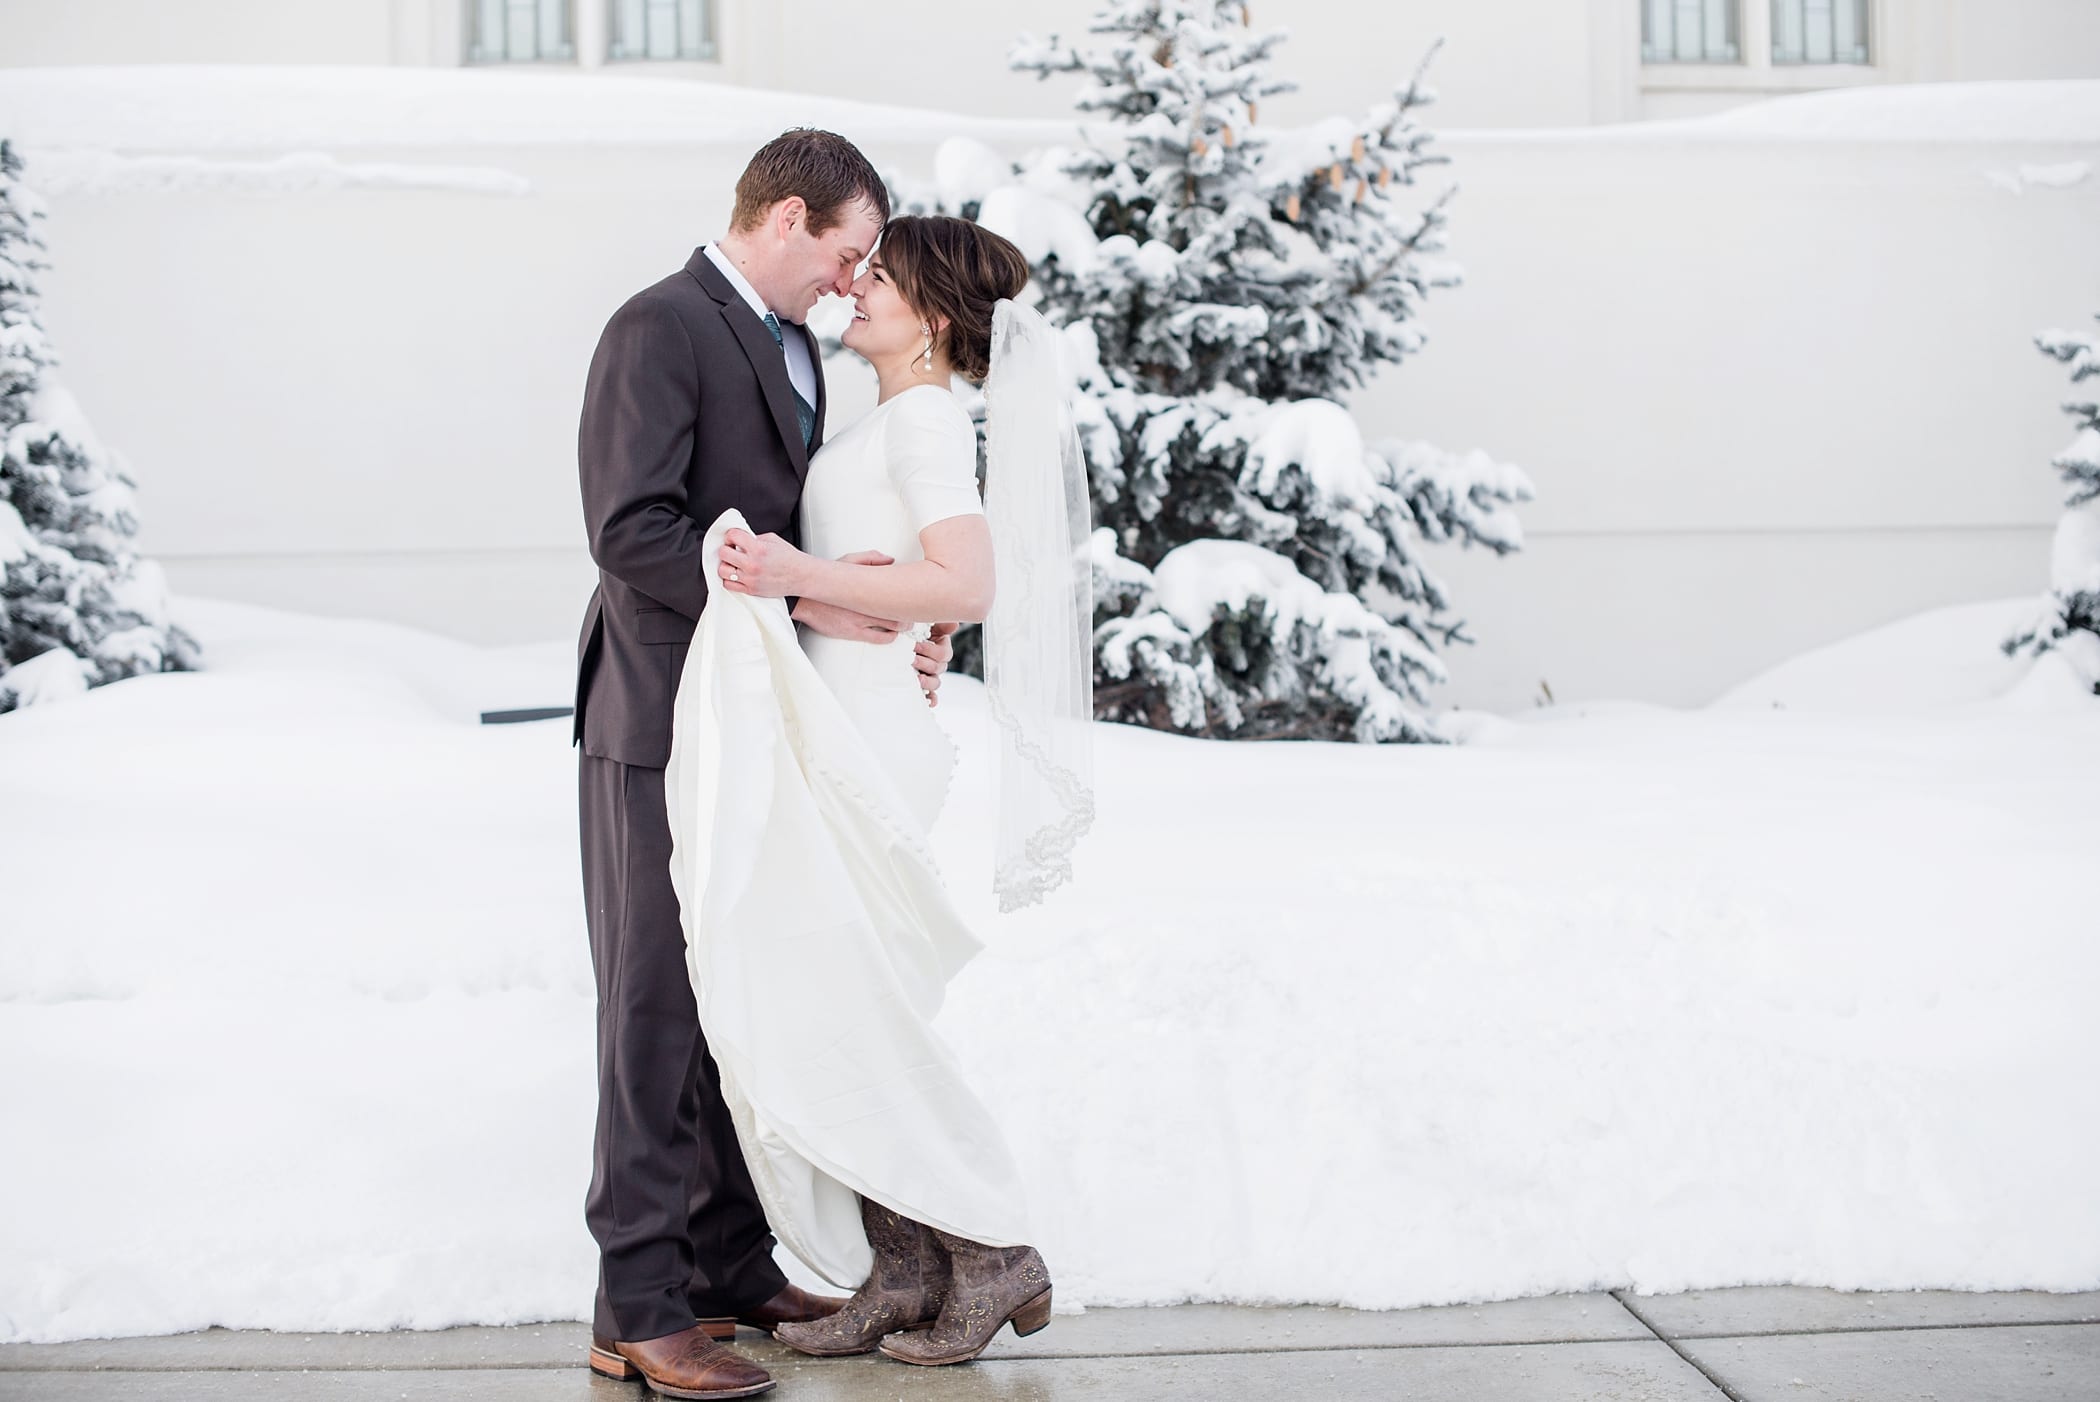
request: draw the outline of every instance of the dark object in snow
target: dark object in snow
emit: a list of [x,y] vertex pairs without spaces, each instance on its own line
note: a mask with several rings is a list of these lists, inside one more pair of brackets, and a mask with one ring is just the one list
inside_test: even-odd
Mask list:
[[573,707],[541,707],[532,708],[486,711],[480,713],[481,723],[485,725],[520,723],[569,717],[573,715]]

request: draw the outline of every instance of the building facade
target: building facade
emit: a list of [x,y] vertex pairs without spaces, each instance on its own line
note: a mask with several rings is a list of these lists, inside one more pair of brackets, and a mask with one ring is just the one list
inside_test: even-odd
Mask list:
[[[1441,126],[1498,128],[1603,124],[1695,115],[1779,94],[1864,84],[2100,76],[2100,4],[2090,0],[1391,0],[1372,6],[1358,0],[1250,0],[1252,22],[1292,29],[1280,66],[1306,89],[1273,103],[1273,118],[1289,123],[1379,101],[1407,79],[1439,36],[1446,42],[1430,68]],[[1028,80],[1007,71],[1003,57],[1018,31],[1082,35],[1096,0],[1035,0],[1025,5],[963,7],[946,0],[421,0],[5,0],[0,5],[0,65],[223,63],[456,66],[527,65],[590,73],[672,76],[988,116],[1060,116],[1069,110],[1070,87]]]
[[[1518,556],[1446,549],[1432,558],[1480,646],[1451,650],[1451,702],[1512,712],[1545,695],[1695,704],[1800,651],[1941,604],[2042,594],[2059,506],[2065,375],[2031,343],[2041,328],[2085,326],[2100,301],[2100,82],[1910,87],[1754,133],[1760,113],[1667,122],[1797,87],[2100,75],[2100,0],[1828,0],[1394,0],[1363,18],[1337,0],[1298,0],[1284,69],[1309,88],[1261,112],[1278,125],[1375,102],[1441,32],[1433,123],[1449,156],[1421,196],[1458,181],[1450,248],[1466,279],[1425,308],[1427,350],[1349,397],[1364,430],[1515,462],[1539,485]],[[1066,115],[1069,96],[1003,69],[1018,6],[964,25],[950,0],[896,0],[859,10],[828,0],[506,0],[0,0],[0,64],[0,81],[0,132],[22,144],[51,211],[44,308],[66,385],[142,482],[143,544],[181,592],[400,622],[493,644],[562,637],[574,629],[593,580],[576,498],[575,422],[590,351],[610,311],[724,228],[736,175],[758,141],[799,122],[845,131],[884,169],[930,179],[940,141],[969,134],[1012,154],[1067,137],[1061,125],[999,118]],[[832,366],[836,423],[872,403],[873,388],[843,355]],[[1041,0],[1037,31],[1076,32],[1092,0]],[[124,63],[230,64],[112,72]],[[691,80],[623,84],[623,72]]]

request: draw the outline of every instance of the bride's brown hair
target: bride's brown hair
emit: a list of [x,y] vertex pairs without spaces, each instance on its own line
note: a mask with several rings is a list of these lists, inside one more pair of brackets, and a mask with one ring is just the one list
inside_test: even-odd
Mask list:
[[944,318],[947,325],[935,334],[935,343],[958,373],[977,384],[988,374],[994,304],[1000,299],[1014,297],[1028,284],[1029,261],[1012,242],[968,220],[946,216],[899,216],[886,223],[878,253],[882,268],[908,306],[930,324]]

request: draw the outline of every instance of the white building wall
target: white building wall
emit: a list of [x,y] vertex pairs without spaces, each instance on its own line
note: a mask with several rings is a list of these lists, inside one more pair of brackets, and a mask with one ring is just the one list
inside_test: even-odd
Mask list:
[[[2063,372],[2031,348],[2036,329],[2081,323],[2100,302],[2100,181],[2012,196],[1982,177],[2022,162],[2100,161],[2100,145],[1724,141],[1636,128],[1623,134],[1450,132],[1454,249],[1469,282],[1430,301],[1427,351],[1357,396],[1366,430],[1486,451],[1526,467],[1539,485],[1526,553],[1502,560],[1453,549],[1435,555],[1481,645],[1453,652],[1452,700],[1508,710],[1540,694],[1697,703],[1780,657],[1933,604],[2041,590],[2057,492],[2046,461],[2065,441]],[[103,436],[129,454],[144,486],[145,547],[165,561],[178,588],[328,612],[382,616],[490,642],[562,636],[574,628],[591,580],[577,505],[573,440],[585,367],[602,322],[629,292],[678,268],[694,243],[719,231],[749,140],[713,144],[462,145],[337,151],[339,160],[501,168],[530,182],[525,196],[391,188],[284,191],[177,182],[82,181],[52,189],[47,319],[72,386]],[[933,141],[839,123],[887,167],[926,171]],[[840,423],[865,392],[841,376]]]
[[2063,369],[2032,348],[2036,330],[2084,324],[2100,306],[2100,181],[2013,196],[1985,181],[1983,171],[2077,157],[2100,167],[2100,149],[1795,142],[1718,143],[1589,133],[1563,140],[1476,132],[1446,135],[1460,184],[1451,236],[1468,285],[1430,302],[1428,350],[1359,397],[1365,429],[1487,451],[1525,466],[1541,494],[1526,510],[1528,550],[1503,560],[1457,551],[1439,558],[1481,645],[1452,654],[1456,696],[1503,710],[1541,694],[1695,703],[1798,651],[1937,604],[2042,591],[2061,489],[2046,462],[2068,440]]
[[1640,30],[1636,5],[1615,0],[1591,0],[1598,42],[1633,58],[1620,72],[1615,102],[1602,88],[1610,79],[1600,77],[1599,112],[1616,110],[1623,121],[1704,115],[1765,97],[1797,92],[1876,84],[2100,77],[2100,4],[2090,0],[1869,0],[1870,64],[1772,65],[1770,8],[1761,0],[1742,0],[1740,33],[1744,61],[1740,64],[1641,64],[1638,60]]
[[158,63],[379,64],[424,60],[397,47],[396,32],[404,28],[399,0],[0,0],[0,66],[29,66]]
[[[1696,115],[1783,92],[1859,83],[2100,76],[2100,4],[2092,0],[1872,0],[1873,66],[1772,68],[1765,0],[1742,0],[1744,65],[1641,65],[1638,0],[1251,0],[1254,23],[1290,29],[1281,67],[1304,87],[1271,103],[1270,118],[1293,123],[1384,100],[1412,73],[1439,35],[1446,40],[1429,73],[1438,124],[1463,128],[1560,126]],[[1033,0],[1027,5],[964,5],[945,0],[717,0],[722,53],[716,63],[607,64],[607,0],[574,0],[578,61],[561,67],[653,73],[993,116],[1063,116],[1076,80],[1036,82],[1007,71],[1004,58],[1018,31],[1082,37],[1096,0]],[[0,66],[152,62],[459,65],[463,58],[465,0],[0,0]]]
[[2092,77],[2100,72],[2100,4],[2090,0],[1954,0],[1945,28],[1945,47],[1940,63],[1930,76],[1965,80]]
[[[1439,35],[1446,40],[1425,80],[1439,91],[1435,120],[1450,126],[1531,126],[1583,124],[1593,119],[1587,55],[1592,42],[1589,0],[1414,0],[1410,3],[1365,4],[1350,0],[1251,0],[1256,28],[1283,27],[1292,35],[1279,51],[1277,70],[1302,86],[1264,105],[1267,119],[1296,123],[1384,101],[1408,81]],[[1068,114],[1077,78],[1038,80],[1009,71],[1005,57],[1019,31],[1085,43],[1095,0],[1038,0],[1026,6],[981,6],[969,20],[951,0],[891,0],[876,9],[841,0],[800,0],[778,11],[797,34],[851,36],[844,42],[783,45],[781,68],[754,76],[760,85],[835,93],[864,100],[929,105],[983,115],[1058,117]]]

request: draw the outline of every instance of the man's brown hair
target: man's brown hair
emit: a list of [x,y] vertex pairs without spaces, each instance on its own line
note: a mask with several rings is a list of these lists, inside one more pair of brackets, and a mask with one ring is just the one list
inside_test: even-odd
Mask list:
[[844,221],[851,206],[864,202],[871,206],[880,225],[889,219],[889,202],[884,182],[867,159],[849,140],[828,131],[795,127],[768,143],[752,157],[737,183],[732,228],[738,232],[756,229],[774,203],[799,195],[809,209],[809,233],[819,235]]

